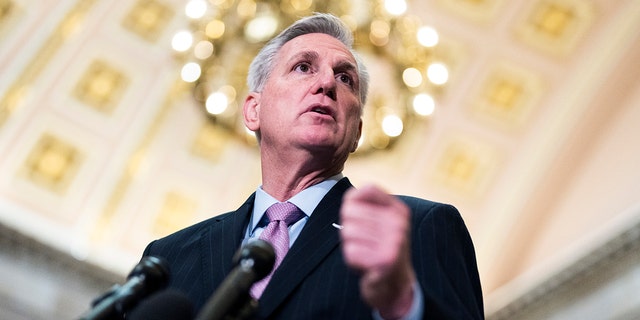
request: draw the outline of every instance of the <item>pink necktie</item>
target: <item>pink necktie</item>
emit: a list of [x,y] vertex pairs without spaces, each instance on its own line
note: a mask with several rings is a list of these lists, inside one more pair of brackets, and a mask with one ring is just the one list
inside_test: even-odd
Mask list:
[[296,206],[288,201],[274,204],[266,210],[266,214],[270,221],[261,234],[259,238],[272,244],[276,255],[275,264],[270,274],[260,281],[256,282],[251,289],[251,295],[258,300],[266,287],[274,272],[278,267],[289,249],[289,238],[288,227],[304,217],[304,213]]

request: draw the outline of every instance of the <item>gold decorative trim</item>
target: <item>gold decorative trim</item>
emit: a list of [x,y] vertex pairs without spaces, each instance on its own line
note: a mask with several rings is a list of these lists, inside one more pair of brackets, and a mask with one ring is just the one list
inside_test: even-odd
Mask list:
[[35,144],[25,161],[21,171],[24,178],[36,185],[58,194],[63,194],[73,179],[79,167],[83,161],[84,156],[78,148],[60,138],[48,133],[44,133]]
[[158,1],[152,0],[138,0],[122,21],[123,27],[146,40],[150,42],[155,42],[166,27],[174,14],[172,8]]
[[571,53],[591,25],[592,25],[596,15],[596,10],[594,5],[591,1],[573,0],[544,0],[533,3],[530,9],[525,16],[521,19],[521,23],[516,29],[516,35],[520,41],[530,46],[550,54],[561,56],[566,56]]
[[152,232],[158,237],[165,236],[175,231],[188,226],[195,216],[197,210],[198,204],[196,200],[183,193],[173,190],[175,191],[168,191],[165,195],[164,200],[159,212],[156,217]]
[[494,19],[498,12],[504,4],[504,0],[460,0],[456,1],[446,0],[438,0],[438,4],[442,7],[460,16],[473,21],[486,23]]
[[27,97],[32,83],[38,78],[48,63],[62,46],[68,38],[70,38],[78,27],[84,20],[86,14],[96,2],[95,0],[81,0],[74,6],[60,22],[54,30],[48,40],[37,50],[38,54],[27,64],[25,68],[0,100],[0,130],[10,117],[23,103]]
[[78,82],[73,91],[73,95],[80,101],[96,110],[109,114],[113,112],[128,84],[129,80],[125,73],[112,66],[104,60],[99,59],[92,62]]
[[461,195],[472,197],[479,195],[487,184],[495,169],[498,161],[497,152],[494,147],[470,137],[459,134],[445,141],[435,159],[435,166],[431,174],[436,182],[452,190]]
[[147,150],[157,134],[172,108],[175,106],[176,99],[182,95],[179,94],[186,91],[184,82],[177,80],[171,87],[163,103],[139,145],[134,152],[129,158],[126,169],[115,185],[102,213],[95,223],[93,232],[91,232],[91,242],[100,242],[105,239],[118,208],[124,199],[131,184],[139,170],[140,165],[144,162],[146,156]]
[[210,121],[204,121],[193,142],[191,148],[191,153],[195,156],[208,160],[214,163],[218,161],[223,153],[229,142],[232,138],[228,131],[224,130]]
[[472,113],[478,117],[504,128],[511,129],[521,127],[529,118],[532,110],[538,102],[544,91],[544,85],[541,77],[530,70],[511,62],[503,61],[492,66],[485,77],[479,83],[479,87],[468,104]]
[[14,1],[8,0],[0,0],[0,36],[8,21],[14,16],[17,9],[16,4]]

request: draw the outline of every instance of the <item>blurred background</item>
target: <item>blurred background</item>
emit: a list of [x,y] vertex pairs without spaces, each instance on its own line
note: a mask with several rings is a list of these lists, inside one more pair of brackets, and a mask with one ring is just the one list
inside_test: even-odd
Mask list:
[[333,12],[355,31],[356,45],[371,69],[373,83],[365,117],[364,138],[343,172],[356,186],[374,181],[395,194],[407,194],[455,205],[461,212],[474,239],[485,298],[487,319],[640,319],[640,71],[640,2],[635,0],[389,0],[385,1],[241,0],[144,0],[122,1],[92,0],[0,0],[0,273],[0,319],[74,319],[89,308],[90,301],[116,283],[122,283],[148,242],[203,219],[237,208],[260,184],[259,158],[254,138],[239,124],[239,109],[246,94],[244,83],[249,62],[262,43],[296,19],[314,12]]

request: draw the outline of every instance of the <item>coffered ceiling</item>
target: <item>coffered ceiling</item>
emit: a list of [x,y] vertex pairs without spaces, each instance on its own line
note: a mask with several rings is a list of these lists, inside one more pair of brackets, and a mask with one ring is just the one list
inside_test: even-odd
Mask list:
[[[640,189],[640,89],[638,66],[640,59],[640,2],[633,0],[509,0],[433,0],[408,2],[408,12],[439,31],[438,57],[449,67],[449,81],[438,89],[434,114],[407,122],[402,136],[390,149],[354,156],[344,171],[356,185],[375,182],[391,191],[451,203],[460,209],[474,238],[487,304],[494,303],[491,297],[516,279],[526,278],[525,287],[557,272],[579,254],[587,254],[600,240],[621,231],[625,223],[637,220]],[[180,81],[181,61],[171,47],[172,34],[188,26],[183,0],[102,1],[96,0],[60,1],[0,0],[0,218],[0,222],[83,260],[124,274],[133,266],[148,241],[212,215],[234,209],[261,183],[257,148],[233,138],[231,133],[213,124],[192,97],[189,84]],[[386,82],[384,73],[372,79]]]

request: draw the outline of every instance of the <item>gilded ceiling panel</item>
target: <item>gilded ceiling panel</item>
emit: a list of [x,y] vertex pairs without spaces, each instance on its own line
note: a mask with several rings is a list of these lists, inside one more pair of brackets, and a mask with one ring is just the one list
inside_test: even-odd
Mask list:
[[453,0],[455,1],[447,0],[438,0],[437,3],[442,7],[460,16],[473,21],[484,22],[491,22],[500,11],[504,5],[505,0]]
[[453,133],[441,143],[435,154],[433,167],[428,174],[428,179],[431,179],[438,184],[443,186],[466,198],[475,198],[481,195],[486,189],[485,187],[490,183],[498,164],[499,158],[497,149],[493,146],[474,137],[458,133]]
[[562,56],[569,56],[594,22],[597,15],[594,5],[591,1],[575,0],[543,0],[541,1],[533,2],[528,10],[523,10],[523,16],[519,23],[515,28],[518,40],[538,50],[555,55]]
[[61,195],[64,194],[68,186],[74,178],[82,162],[84,157],[80,149],[62,138],[49,133],[43,133],[31,150],[23,165],[22,174],[25,179],[40,187]]
[[84,104],[104,113],[110,114],[116,107],[128,85],[129,81],[129,77],[122,71],[111,65],[106,61],[100,60],[94,60],[88,67],[73,90],[73,95]]
[[171,19],[174,14],[174,9],[160,1],[152,0],[138,0],[122,21],[122,25],[128,30],[136,34],[146,40],[154,43],[166,28]]
[[471,95],[468,105],[473,114],[484,120],[488,120],[490,125],[508,129],[519,128],[527,122],[533,110],[542,97],[544,89],[542,78],[534,72],[514,63],[504,61],[492,65],[479,81],[475,94]]

